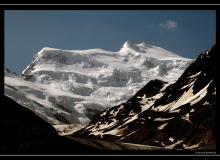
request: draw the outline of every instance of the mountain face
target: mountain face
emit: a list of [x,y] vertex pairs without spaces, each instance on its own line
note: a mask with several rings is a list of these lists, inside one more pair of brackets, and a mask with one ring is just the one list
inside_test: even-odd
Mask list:
[[167,148],[184,149],[204,149],[215,150],[216,146],[216,74],[216,45],[214,47],[201,54],[194,63],[189,66],[175,83],[170,84],[160,80],[152,80],[143,88],[130,99],[126,102],[111,108],[108,108],[100,114],[95,117],[87,126],[73,134],[72,137],[82,137],[92,139],[142,144]]
[[13,99],[18,103],[29,108],[49,123],[54,124],[87,124],[98,113],[109,107],[117,105],[127,101],[131,97],[148,82],[153,79],[165,80],[171,83],[175,82],[183,72],[194,60],[184,58],[162,48],[144,43],[136,44],[127,41],[118,52],[111,52],[100,49],[80,50],[69,51],[50,48],[44,48],[38,53],[34,57],[31,63],[22,73],[20,77],[9,76],[5,73],[5,94]]

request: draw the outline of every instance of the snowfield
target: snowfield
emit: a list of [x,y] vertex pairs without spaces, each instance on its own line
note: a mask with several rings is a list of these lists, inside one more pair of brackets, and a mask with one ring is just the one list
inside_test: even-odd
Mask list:
[[176,54],[159,47],[144,43],[136,44],[127,41],[118,52],[111,52],[100,49],[78,50],[64,50],[45,47],[34,56],[32,61],[22,73],[20,77],[13,74],[5,69],[5,94],[15,100],[20,104],[32,110],[38,115],[53,125],[70,124],[87,124],[96,114],[101,112],[106,108],[120,104],[126,101],[130,98],[147,83],[154,78],[172,83],[176,81],[183,72],[194,60],[184,58]]

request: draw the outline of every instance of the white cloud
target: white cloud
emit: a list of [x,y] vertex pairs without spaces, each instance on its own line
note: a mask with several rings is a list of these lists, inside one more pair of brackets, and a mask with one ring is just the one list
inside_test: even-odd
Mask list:
[[163,29],[174,30],[178,27],[178,23],[176,21],[172,20],[167,20],[164,22],[160,23],[160,27],[165,28]]

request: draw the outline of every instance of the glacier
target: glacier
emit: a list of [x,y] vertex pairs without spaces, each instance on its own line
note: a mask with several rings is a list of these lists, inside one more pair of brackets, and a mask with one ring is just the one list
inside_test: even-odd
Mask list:
[[194,60],[182,57],[174,53],[159,47],[145,43],[134,43],[127,40],[122,47],[116,52],[106,51],[102,49],[74,50],[64,50],[46,47],[41,50],[33,57],[32,61],[21,74],[20,77],[5,69],[5,95],[13,99],[18,103],[30,109],[36,114],[48,122],[54,125],[71,124],[80,124],[84,125],[89,123],[93,117],[105,109],[125,102],[130,98],[147,83],[153,79],[157,79],[173,83],[177,80],[184,71]]

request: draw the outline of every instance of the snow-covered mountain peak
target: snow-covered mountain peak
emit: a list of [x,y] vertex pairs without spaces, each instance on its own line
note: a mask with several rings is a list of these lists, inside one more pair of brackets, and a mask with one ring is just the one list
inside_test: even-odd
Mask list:
[[[67,120],[72,123],[88,123],[91,118],[98,112],[104,109],[104,108],[116,105],[126,101],[148,82],[153,79],[162,79],[166,81],[172,82],[176,81],[186,67],[194,61],[190,59],[185,59],[181,57],[176,59],[172,56],[168,55],[169,51],[163,50],[158,47],[152,46],[145,43],[136,44],[136,43],[126,42],[119,52],[114,52],[106,51],[100,48],[83,50],[67,50],[45,47],[38,52],[33,58],[32,61],[22,73],[20,80],[24,79],[26,83],[23,83],[16,88],[29,96],[27,97],[38,102],[43,106],[49,103],[52,108],[59,113],[61,110]],[[57,119],[62,122],[66,123],[66,120],[56,118],[56,114],[48,110],[46,115],[53,119]],[[5,81],[10,85],[14,85],[12,78]],[[33,83],[34,88],[30,85],[27,82]],[[40,111],[45,109],[39,108]],[[30,97],[30,92],[33,93]],[[76,117],[74,119],[70,117]]]
[[137,44],[132,42],[128,40],[123,44],[122,48],[131,48],[131,49],[135,47],[136,47]]
[[136,43],[128,41],[126,41],[123,45],[121,49],[119,50],[119,54],[122,56],[130,56],[139,57],[144,55],[146,57],[150,57],[155,58],[160,60],[161,59],[182,59],[184,58],[174,53],[164,49],[163,48],[152,45],[145,42],[140,43]]

